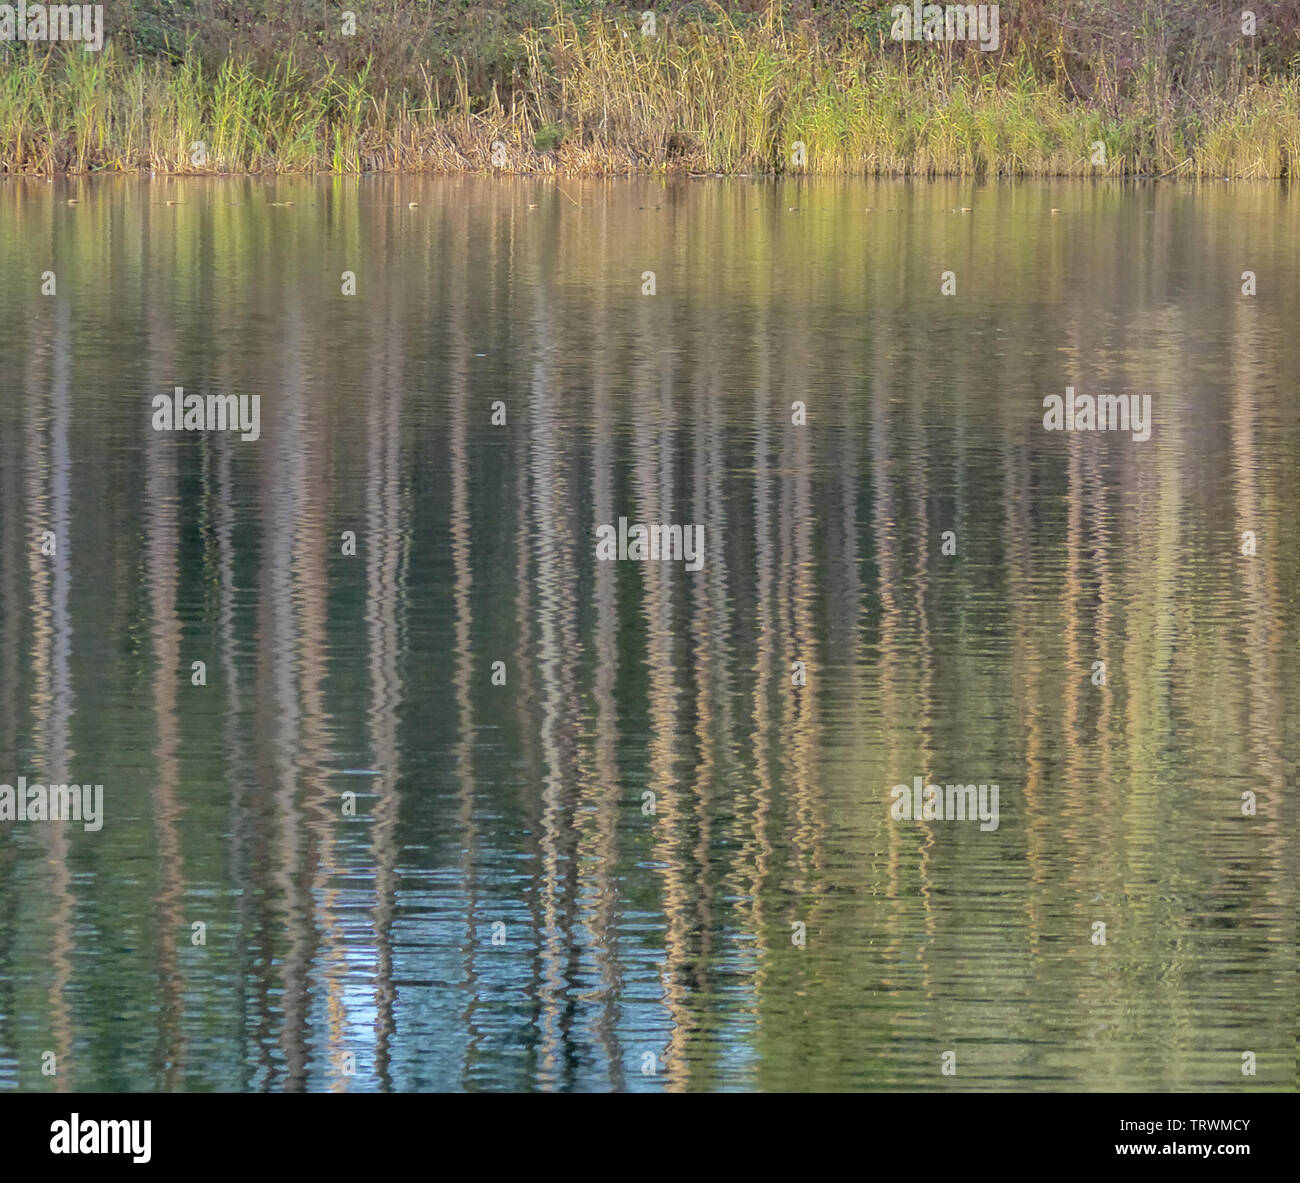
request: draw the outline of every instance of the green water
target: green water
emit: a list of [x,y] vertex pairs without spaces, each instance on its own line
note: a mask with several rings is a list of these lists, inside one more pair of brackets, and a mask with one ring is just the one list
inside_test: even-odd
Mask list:
[[[1274,1089],[1295,1087],[1294,804],[1300,204],[1287,187],[527,181],[364,178],[360,180],[0,181],[0,781],[102,783],[103,823],[0,821],[0,1088],[126,1090]],[[259,435],[153,429],[153,400],[175,389],[260,398]],[[1043,398],[1066,392],[1151,396],[1150,434],[1045,430]],[[892,789],[915,779],[999,786],[997,828],[975,821],[894,819]],[[701,526],[701,561],[597,561],[597,529],[619,522]]]

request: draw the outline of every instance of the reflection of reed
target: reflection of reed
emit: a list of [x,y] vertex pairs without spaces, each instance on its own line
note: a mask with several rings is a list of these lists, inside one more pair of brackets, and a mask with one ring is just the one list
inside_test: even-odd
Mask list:
[[[18,697],[20,670],[20,628],[27,610],[20,599],[17,574],[21,565],[11,561],[0,562],[0,753],[16,756],[19,719]],[[6,512],[0,512],[0,554],[11,557],[35,550],[38,538],[34,532],[38,518],[31,506],[25,505],[22,490],[22,475],[28,471],[26,459],[27,450],[18,431],[0,432],[0,507]],[[9,776],[14,771],[6,767],[0,775]],[[29,563],[35,564],[35,558],[29,555]]]
[[[601,982],[601,1005],[594,1031],[604,1052],[611,1090],[620,1091],[627,1085],[617,1028],[618,1004],[623,986],[619,955],[617,882],[619,797],[620,784],[616,756],[619,725],[614,693],[618,659],[618,629],[615,564],[596,561],[594,580],[595,719],[590,758],[583,758],[579,770],[579,825],[583,832],[582,861],[593,866],[591,918],[588,923],[594,939],[594,955]],[[613,492],[614,445],[606,351],[597,348],[593,358],[592,413],[593,432],[592,519],[595,524],[617,521]],[[602,292],[597,301],[593,328],[595,341],[606,341],[607,304]]]
[[766,311],[768,304],[763,300],[755,316],[754,337],[756,367],[753,418],[756,425],[752,493],[753,530],[756,574],[755,607],[756,626],[752,700],[754,780],[754,804],[751,821],[751,835],[742,847],[741,857],[750,865],[750,879],[744,889],[750,905],[755,954],[753,998],[755,1006],[755,1044],[763,1037],[765,987],[772,955],[764,908],[772,849],[767,827],[774,794],[770,759],[771,739],[771,710],[769,698],[772,675],[774,638],[772,525],[771,520],[772,480],[770,473],[771,380],[768,370],[770,359]]
[[[670,1030],[665,1066],[669,1091],[683,1091],[689,1078],[688,1043],[693,1026],[687,977],[690,966],[689,936],[691,925],[687,909],[682,847],[686,810],[676,768],[676,740],[681,677],[673,655],[674,622],[673,603],[676,582],[687,577],[675,563],[645,563],[642,609],[646,621],[650,735],[647,784],[657,800],[657,812],[654,822],[655,858],[663,884],[662,907],[666,925],[662,979]],[[672,380],[668,354],[659,354],[664,371],[658,375],[659,393],[657,409],[640,417],[635,435],[634,499],[640,520],[649,523],[680,521],[674,498]],[[640,370],[642,406],[655,408],[650,367]],[[654,333],[647,331],[643,339],[653,339]]]
[[[781,467],[787,483],[782,496],[788,629],[786,651],[808,665],[808,686],[797,689],[792,686],[788,661],[781,670],[790,716],[787,747],[792,767],[792,787],[796,822],[794,836],[795,875],[791,887],[801,898],[800,906],[810,931],[815,931],[816,914],[827,899],[807,876],[810,869],[819,883],[824,863],[824,828],[821,787],[817,780],[816,759],[820,746],[816,715],[820,672],[816,664],[817,628],[813,618],[813,605],[816,595],[813,538],[813,460],[810,428],[790,425],[785,428]],[[793,381],[785,383],[783,389],[794,389]]]
[[[1267,835],[1272,864],[1283,873],[1265,876],[1264,889],[1294,948],[1296,921],[1293,899],[1294,877],[1282,869],[1296,866],[1289,850],[1296,828],[1287,820],[1286,765],[1287,738],[1283,725],[1284,707],[1277,688],[1285,686],[1283,608],[1277,578],[1286,548],[1283,522],[1275,506],[1264,506],[1259,491],[1259,408],[1257,404],[1258,359],[1265,349],[1255,324],[1257,306],[1253,300],[1235,300],[1236,324],[1227,336],[1231,349],[1231,461],[1236,532],[1226,545],[1237,568],[1247,604],[1245,650],[1248,722],[1241,770],[1249,780],[1235,782],[1238,792],[1226,805],[1231,814],[1241,812],[1240,790],[1249,787],[1256,792],[1256,816],[1252,823]],[[1248,530],[1256,536],[1257,552],[1252,558],[1241,555],[1242,537]]]
[[[72,637],[68,603],[70,584],[70,510],[71,472],[69,456],[70,409],[69,368],[72,348],[67,304],[61,300],[57,308],[47,448],[45,442],[46,426],[35,412],[29,420],[28,504],[40,531],[51,530],[56,538],[55,555],[45,556],[28,541],[33,610],[33,749],[44,763],[39,775],[43,783],[75,783],[69,728],[73,708],[70,667]],[[72,1028],[66,992],[72,976],[74,898],[71,891],[66,824],[42,826],[53,911],[51,919],[50,957],[53,969],[48,1006],[56,1063],[53,1087],[60,1092],[72,1089],[76,1067],[72,1055]]]
[[[181,622],[177,609],[180,534],[178,521],[177,442],[165,436],[154,436],[146,424],[148,461],[146,496],[147,572],[152,624],[154,717],[158,733],[156,752],[157,769],[153,803],[159,878],[156,900],[157,967],[162,1008],[154,1062],[166,1090],[173,1091],[181,1085],[185,1058],[182,1031],[183,988],[176,947],[186,934],[182,931],[184,883],[178,824],[180,813],[177,791],[180,775],[177,688],[181,676]],[[154,319],[158,307],[150,304],[150,356],[154,361],[149,389],[163,389],[164,328]]]
[[537,556],[538,612],[536,647],[541,714],[539,743],[542,759],[542,784],[540,906],[540,977],[537,996],[540,1009],[539,1073],[541,1088],[550,1089],[562,1084],[561,1070],[568,1071],[567,1046],[572,1013],[564,998],[576,955],[572,935],[574,918],[573,833],[565,790],[573,765],[574,726],[568,712],[574,694],[577,639],[574,597],[567,591],[578,563],[572,525],[575,515],[569,496],[569,483],[559,442],[559,386],[554,374],[555,337],[550,317],[551,302],[544,284],[539,284],[533,316],[537,354],[533,369],[529,402],[533,520],[531,533]]
[[[544,357],[539,356],[533,376],[530,427],[534,434],[532,449],[533,478],[532,524],[537,546],[538,598],[538,625],[537,648],[542,715],[539,742],[543,762],[539,901],[541,923],[538,933],[540,947],[538,997],[540,1012],[539,1074],[543,1089],[554,1088],[561,1056],[560,1010],[564,981],[561,971],[562,946],[558,915],[560,864],[562,778],[561,731],[564,708],[559,667],[563,659],[557,628],[560,612],[560,572],[554,549],[559,543],[555,501],[556,459],[551,411],[552,379]],[[544,342],[549,339],[544,329],[537,339]]]
[[375,1070],[382,1090],[391,1091],[390,1043],[394,1030],[392,927],[396,901],[400,766],[398,724],[403,695],[400,669],[405,613],[405,577],[408,563],[409,529],[403,507],[400,446],[402,422],[403,388],[400,303],[378,303],[384,322],[374,330],[376,379],[369,389],[366,508],[366,634],[370,665],[370,700],[367,722],[375,766],[383,774],[376,779],[371,831],[374,874],[374,900],[371,911],[375,940],[374,996],[375,1000],[374,1041]]
[[[522,658],[537,651],[537,599],[531,574],[533,557],[532,518],[528,511],[532,494],[534,476],[531,462],[532,432],[516,430],[513,434],[512,470],[517,474],[514,489],[514,504],[517,508],[515,532],[513,540],[515,599],[514,619],[517,641],[514,652]],[[537,695],[534,661],[520,659],[518,666],[518,688],[514,697],[525,789],[519,805],[530,861],[540,863],[542,857],[535,838],[541,831],[542,797],[532,787],[542,782],[542,765],[532,707]],[[539,937],[543,927],[543,904],[539,875],[527,893],[531,932]],[[540,953],[531,960],[531,976],[525,993],[540,1006],[543,967]]]
[[1095,449],[1087,456],[1086,467],[1090,492],[1089,497],[1092,538],[1094,542],[1093,560],[1097,587],[1097,606],[1091,651],[1082,660],[1082,668],[1073,672],[1080,684],[1097,697],[1096,743],[1102,783],[1110,794],[1104,808],[1099,811],[1106,832],[1098,837],[1103,849],[1112,849],[1115,841],[1112,825],[1116,803],[1111,718],[1112,696],[1108,675],[1105,685],[1093,687],[1092,682],[1092,661],[1106,661],[1112,642],[1111,614],[1114,589],[1111,569],[1114,540],[1110,531],[1106,484]]
[[[275,460],[261,469],[268,512],[263,534],[262,563],[264,582],[259,609],[260,666],[258,696],[266,706],[259,713],[269,733],[266,738],[273,817],[269,820],[275,848],[269,868],[276,885],[275,904],[285,945],[278,959],[282,983],[279,1040],[286,1088],[301,1089],[305,1084],[307,1024],[306,976],[310,958],[304,923],[310,916],[300,879],[304,839],[297,802],[298,769],[293,755],[300,740],[300,705],[293,671],[297,645],[297,622],[294,610],[293,544],[300,507],[302,452],[302,383],[289,371],[282,382],[289,394],[272,402],[273,413],[263,418],[268,447],[274,448]],[[290,359],[299,346],[290,341]]]
[[[295,449],[300,457],[291,470],[297,511],[292,549],[298,640],[295,664],[298,672],[302,722],[300,739],[295,745],[305,818],[312,845],[310,897],[320,918],[320,938],[325,946],[320,968],[325,1003],[324,1058],[329,1069],[336,1069],[345,1038],[346,939],[338,913],[340,854],[336,832],[338,801],[327,778],[331,752],[332,724],[324,701],[328,654],[327,557],[332,552],[325,515],[326,485],[318,406],[295,369],[293,381],[285,386],[284,397],[302,409],[278,444]],[[337,1074],[331,1086],[336,1092],[343,1089],[345,1080]],[[299,920],[310,937],[310,911]]]
[[[731,748],[730,685],[733,669],[726,604],[725,543],[727,536],[726,511],[721,499],[720,477],[725,463],[722,451],[722,378],[717,357],[706,360],[691,395],[693,404],[702,409],[703,420],[696,433],[693,459],[692,520],[706,524],[709,554],[701,571],[687,578],[687,607],[695,689],[694,706],[698,763],[694,771],[697,840],[694,855],[698,901],[699,973],[702,988],[707,988],[708,972],[718,957],[715,936],[718,926],[713,868],[715,817],[720,805],[728,811],[734,810],[734,802],[722,799],[722,792],[733,781],[736,765]],[[694,1072],[698,1075],[702,1066],[697,1061]],[[706,1088],[711,1082],[705,1079],[698,1083]]]
[[[928,484],[925,480],[911,479],[907,483],[912,493],[913,548],[915,559],[915,619],[918,679],[917,700],[917,723],[921,774],[939,779],[934,741],[933,707],[934,664],[925,592],[930,587],[929,554],[934,542],[929,514]],[[932,970],[929,951],[935,940],[937,917],[931,862],[937,849],[934,827],[921,820],[922,834],[918,866],[919,891],[924,913],[925,937],[918,945],[917,959],[922,971],[921,984],[926,997],[933,997]],[[905,460],[910,471],[924,473],[930,470],[925,424],[921,421],[921,411],[926,401],[920,386],[922,374],[917,372],[915,393],[908,401],[911,415],[910,436],[914,441],[918,454]]]
[[[1073,862],[1084,865],[1096,890],[1079,891],[1079,933],[1090,933],[1090,921],[1111,914],[1125,893],[1121,866],[1105,854],[1119,848],[1121,837],[1116,821],[1120,811],[1119,788],[1115,776],[1111,727],[1110,651],[1112,642],[1110,621],[1113,586],[1111,568],[1113,540],[1110,528],[1100,448],[1089,448],[1083,458],[1084,496],[1089,509],[1085,525],[1091,545],[1091,567],[1096,586],[1097,605],[1090,633],[1085,635],[1081,652],[1067,656],[1066,669],[1070,684],[1096,701],[1095,739],[1079,734],[1080,748],[1093,751],[1094,775],[1079,786],[1077,808],[1088,810],[1094,822],[1090,832],[1090,845]],[[1087,1034],[1089,1041],[1098,1045],[1093,1056],[1098,1072],[1119,1078],[1120,1048],[1099,1038],[1107,1027],[1099,1014]],[[1107,684],[1098,686],[1092,683],[1092,661],[1107,661]],[[1067,758],[1066,783],[1070,783],[1079,758],[1072,753]],[[1101,991],[1094,986],[1081,992],[1085,997],[1099,999]],[[1071,869],[1070,881],[1077,879],[1077,868]]]
[[[885,767],[898,777],[901,757],[898,740],[905,726],[901,688],[903,657],[900,650],[903,627],[902,612],[895,594],[899,567],[889,459],[891,421],[889,380],[882,359],[873,375],[870,426],[870,446],[873,493],[871,524],[877,573],[876,591],[880,601],[879,630],[878,695],[884,744]],[[905,895],[902,862],[904,830],[890,823],[885,830],[888,849],[889,899],[899,901]],[[902,956],[904,936],[900,929],[891,929],[887,961],[896,965]]]
[[[1165,863],[1157,835],[1164,829],[1168,794],[1177,790],[1167,777],[1166,739],[1176,731],[1170,687],[1175,685],[1177,563],[1184,512],[1177,443],[1163,436],[1153,440],[1153,461],[1133,474],[1135,511],[1127,519],[1129,546],[1143,545],[1145,566],[1134,565],[1127,570],[1126,600],[1134,606],[1124,658],[1123,679],[1127,695],[1126,795],[1122,803],[1122,834],[1127,853],[1126,875],[1147,882],[1173,868]],[[1137,948],[1146,934],[1165,930],[1159,972],[1144,992],[1143,1005],[1159,1007],[1175,1037],[1154,1051],[1161,1079],[1169,1087],[1178,1087],[1185,1074],[1190,1044],[1183,1041],[1194,1020],[1190,999],[1180,983],[1190,935],[1184,925],[1167,926],[1164,902],[1156,893],[1130,893],[1119,930],[1136,938],[1124,949]],[[1116,921],[1109,916],[1107,943],[1115,942]]]
[[[1021,770],[1027,873],[1031,887],[1025,898],[1028,952],[1035,966],[1044,931],[1043,891],[1050,869],[1047,853],[1051,826],[1042,797],[1046,740],[1041,716],[1040,669],[1033,652],[1031,627],[1012,627],[1010,642],[1010,682],[1022,736]],[[1032,537],[1031,499],[1031,473],[1028,448],[1017,442],[1009,424],[1002,424],[1002,496],[1004,507],[1003,526],[1007,539],[1007,600],[1027,617],[1035,610],[1033,552],[1027,541]]]
[[1135,549],[1140,538],[1145,549],[1146,567],[1134,565],[1125,570],[1125,602],[1142,607],[1127,628],[1122,670],[1126,697],[1125,777],[1132,788],[1124,800],[1122,814],[1126,841],[1131,844],[1140,862],[1150,856],[1150,838],[1160,830],[1160,794],[1155,791],[1162,736],[1169,733],[1170,720],[1164,716],[1169,680],[1169,659],[1172,646],[1172,568],[1180,511],[1177,476],[1171,464],[1176,449],[1158,450],[1155,464],[1134,474],[1136,509],[1127,521],[1126,545]]
[[[1064,623],[1065,658],[1059,675],[1062,688],[1061,749],[1063,791],[1059,799],[1062,842],[1075,853],[1068,858],[1071,897],[1079,903],[1092,894],[1080,877],[1095,873],[1094,860],[1088,856],[1088,838],[1081,826],[1091,807],[1083,777],[1082,758],[1085,748],[1081,717],[1081,676],[1085,665],[1081,651],[1083,580],[1083,553],[1086,545],[1084,515],[1087,498],[1083,474],[1083,455],[1085,448],[1094,448],[1097,442],[1075,435],[1067,436],[1065,551],[1065,564],[1059,603],[1060,618]],[[1080,915],[1081,925],[1087,917]]]
[[[20,678],[23,628],[36,637],[35,621],[30,624],[27,597],[20,593],[18,573],[23,565],[9,557],[25,556],[28,564],[27,579],[34,605],[39,515],[24,499],[23,480],[31,481],[34,456],[20,432],[0,430],[0,557],[0,631],[0,760],[5,761],[0,778],[11,784],[18,756]],[[8,1017],[0,1038],[5,1054],[18,1059],[17,1038],[8,1032],[17,1019],[11,973],[6,973],[7,980],[0,988],[0,1008]],[[15,844],[7,840],[0,848],[0,890],[8,900],[15,898],[18,865]],[[0,964],[9,967],[17,965],[18,923],[0,925]]]
[[[215,455],[215,493],[212,499],[212,526],[216,549],[217,620],[222,674],[228,700],[222,723],[223,747],[227,762],[231,820],[229,830],[231,876],[236,883],[253,883],[256,875],[256,849],[245,833],[251,812],[248,786],[254,782],[254,770],[244,752],[242,705],[244,700],[241,674],[244,664],[237,640],[237,613],[233,535],[235,524],[233,481],[231,472],[233,449],[226,440],[209,452]],[[250,939],[256,922],[250,891],[240,891],[236,903],[238,922],[238,971],[235,984],[240,1014],[244,1014],[246,983],[252,972],[253,952]],[[248,1088],[247,1077],[242,1076],[239,1087]]]
[[[838,501],[835,528],[827,531],[828,561],[832,570],[830,619],[825,633],[826,650],[841,668],[836,671],[837,683],[847,686],[846,709],[849,717],[860,720],[865,728],[874,715],[869,699],[868,679],[874,677],[876,663],[869,644],[869,623],[870,605],[863,586],[860,546],[859,481],[865,463],[859,455],[860,441],[856,396],[845,397],[839,411],[847,420],[845,429],[836,433],[834,471]],[[880,738],[877,724],[873,740]],[[880,822],[883,812],[871,820]]]
[[[473,762],[475,731],[472,689],[481,671],[476,671],[473,648],[470,482],[467,440],[469,346],[466,337],[467,303],[458,299],[451,302],[448,355],[446,365],[451,402],[450,412],[451,428],[449,446],[451,477],[450,521],[454,627],[454,661],[453,688],[457,712],[457,741],[454,749],[460,842],[462,850],[461,872],[465,914],[463,944],[465,995],[462,1023],[468,1038],[462,1067],[461,1088],[469,1086],[481,1039],[475,1013],[479,1003],[476,926],[478,914],[478,835],[474,817],[475,785]],[[466,227],[470,207],[464,204],[451,214],[455,219],[454,240],[464,248],[453,250],[445,267],[447,291],[468,291],[467,260],[471,239]]]

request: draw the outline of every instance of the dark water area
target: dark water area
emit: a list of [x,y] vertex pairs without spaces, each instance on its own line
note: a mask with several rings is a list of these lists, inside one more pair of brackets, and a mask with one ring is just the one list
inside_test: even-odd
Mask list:
[[[1300,204],[1287,186],[364,179],[0,182],[0,783],[103,785],[101,822],[0,819],[0,1090],[1278,1090],[1296,1085],[1295,727]],[[156,399],[174,392],[258,397],[258,431],[155,430]],[[599,530],[620,521],[697,527],[698,559],[599,560]],[[1047,430],[1044,398],[1150,395],[1147,430]],[[895,817],[915,781],[997,787],[996,817]]]

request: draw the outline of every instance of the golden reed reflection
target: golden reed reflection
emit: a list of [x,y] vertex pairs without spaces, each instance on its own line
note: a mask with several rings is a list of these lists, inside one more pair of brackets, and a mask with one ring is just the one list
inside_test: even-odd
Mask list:
[[392,1089],[391,1044],[395,1029],[392,930],[395,911],[399,853],[397,832],[401,802],[402,749],[397,732],[405,695],[401,673],[406,615],[405,583],[411,538],[400,452],[404,391],[401,310],[393,299],[377,301],[372,399],[367,419],[368,479],[365,498],[366,546],[366,628],[369,662],[369,704],[367,730],[376,770],[371,852],[374,873],[371,912],[375,938],[373,976],[373,1050],[375,1071],[384,1092]]
[[[178,797],[181,775],[179,756],[181,738],[177,696],[182,673],[181,622],[177,606],[180,566],[179,496],[175,442],[154,436],[148,443],[150,458],[146,479],[146,566],[151,618],[153,709],[157,737],[155,750],[156,770],[152,807],[157,845],[157,883],[155,899],[155,953],[161,1006],[153,1064],[168,1091],[181,1087],[187,1059],[183,1031],[183,999],[185,988],[178,956],[179,943],[189,939],[183,908],[186,887],[180,838],[181,806]],[[175,362],[174,348],[167,335],[161,299],[149,301],[148,316],[151,389],[161,389]]]
[[[28,429],[27,501],[39,535],[52,531],[56,549],[48,558],[28,543],[32,612],[32,661],[34,689],[32,700],[33,750],[43,762],[40,775],[48,781],[76,781],[69,726],[75,708],[69,672],[73,638],[69,612],[71,527],[70,508],[71,480],[70,458],[69,309],[61,300],[56,309],[56,330],[48,361],[49,377],[41,376],[49,394],[42,413],[32,414]],[[52,914],[49,921],[51,974],[48,1009],[55,1061],[54,1090],[70,1091],[78,1079],[73,1052],[73,1021],[67,993],[72,980],[74,899],[68,862],[69,844],[63,825],[43,827]],[[32,367],[46,368],[33,356]]]
[[[491,659],[474,652],[473,584],[472,462],[469,450],[471,409],[474,405],[469,374],[471,359],[469,308],[457,301],[449,316],[447,382],[450,395],[449,461],[451,485],[450,518],[454,627],[454,680],[458,735],[453,753],[457,782],[457,819],[462,850],[460,889],[464,899],[463,969],[465,998],[461,1013],[467,1039],[460,1075],[460,1087],[469,1088],[486,1037],[477,1018],[482,1005],[477,930],[480,907],[478,858],[480,841],[474,806],[479,796],[474,763],[477,726],[472,688],[486,675]],[[461,205],[447,212],[446,236],[453,245],[444,256],[444,281],[453,290],[466,290],[470,272],[470,206]],[[488,269],[494,272],[500,265],[500,240],[491,239]],[[515,676],[519,663],[508,662],[507,677]],[[488,298],[495,304],[496,291],[493,287]]]
[[[600,1004],[594,1031],[603,1053],[609,1089],[621,1092],[626,1086],[623,1046],[618,1033],[618,1001],[624,989],[619,953],[617,878],[620,780],[617,760],[619,721],[615,690],[620,635],[613,564],[596,564],[593,597],[595,610],[593,695],[595,710],[589,741],[581,747],[577,772],[579,808],[576,821],[581,831],[577,854],[592,876],[586,922],[594,943],[593,953],[600,982]],[[594,522],[613,522],[618,515],[614,497],[614,425],[610,394],[610,368],[606,353],[597,350],[592,358],[591,379],[592,462],[591,505]],[[594,337],[603,341],[608,328],[608,301],[598,292],[594,314]]]

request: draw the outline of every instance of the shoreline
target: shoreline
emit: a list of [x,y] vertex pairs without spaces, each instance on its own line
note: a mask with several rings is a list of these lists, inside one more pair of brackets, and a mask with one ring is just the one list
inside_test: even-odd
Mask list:
[[[668,22],[648,37],[628,18],[566,16],[557,5],[553,24],[519,29],[499,52],[483,32],[463,57],[446,54],[437,67],[377,43],[346,47],[337,38],[280,36],[264,45],[189,40],[183,52],[145,54],[124,34],[95,53],[0,43],[0,175],[49,177],[149,173],[174,177],[385,174],[598,177],[794,176],[931,179],[1080,178],[1288,180],[1300,162],[1300,57],[1266,71],[1249,39],[1217,31],[1200,46],[1204,76],[1177,76],[1178,43],[1116,67],[1104,54],[1074,58],[1008,23],[998,54],[938,42],[904,42],[830,23],[763,21]],[[1130,46],[1146,44],[1129,29]]]
[[438,179],[551,180],[625,182],[648,181],[666,182],[744,180],[761,182],[828,181],[867,183],[896,182],[922,183],[961,182],[980,186],[999,183],[1094,182],[1133,184],[1223,185],[1228,184],[1290,185],[1295,180],[1291,176],[1221,175],[1196,173],[1155,175],[1139,173],[1082,174],[1078,173],[995,174],[973,173],[862,173],[802,171],[798,173],[723,172],[694,174],[668,170],[610,173],[568,172],[557,170],[515,171],[472,169],[428,169],[408,168],[336,172],[326,170],[196,171],[159,171],[104,169],[82,171],[68,170],[53,172],[0,172],[0,181],[60,181],[102,179],[146,181],[249,180],[303,180],[380,178],[403,179]]
[[303,182],[329,180],[472,180],[506,182],[635,183],[639,182],[676,183],[716,181],[749,181],[757,183],[803,182],[868,184],[958,184],[978,187],[1059,182],[1108,186],[1169,185],[1184,187],[1236,184],[1285,188],[1296,180],[1289,176],[1237,176],[1189,173],[1158,175],[1136,173],[1076,174],[856,174],[840,172],[738,172],[688,173],[676,170],[650,170],[622,173],[568,173],[556,170],[517,171],[474,169],[375,169],[339,173],[326,170],[198,171],[157,171],[104,169],[48,173],[0,171],[0,182],[67,182],[105,179],[139,182],[191,181],[263,181]]

